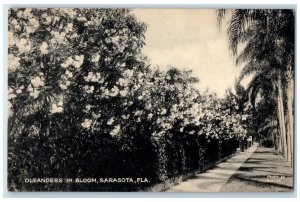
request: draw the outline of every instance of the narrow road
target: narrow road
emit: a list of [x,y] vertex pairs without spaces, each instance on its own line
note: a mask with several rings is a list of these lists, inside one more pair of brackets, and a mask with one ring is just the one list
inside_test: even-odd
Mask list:
[[179,184],[168,189],[167,192],[263,192],[286,191],[292,191],[292,187],[293,181],[292,176],[293,170],[281,156],[275,155],[272,148],[264,148],[255,143],[253,146],[244,152],[240,152],[235,156],[220,164]]
[[288,192],[293,191],[293,168],[289,166],[289,164],[282,156],[274,154],[274,150],[271,148],[258,147],[254,154],[243,164],[220,190],[222,192]]

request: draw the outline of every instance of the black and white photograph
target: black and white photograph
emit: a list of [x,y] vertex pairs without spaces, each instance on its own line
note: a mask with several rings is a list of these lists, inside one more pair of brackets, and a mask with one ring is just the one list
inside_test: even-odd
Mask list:
[[226,8],[164,8],[32,7],[11,6],[8,11],[7,56],[8,77],[7,114],[7,181],[6,188],[8,192],[193,192],[197,193],[226,192],[294,192],[294,182],[295,68],[295,9],[279,8],[248,9]]

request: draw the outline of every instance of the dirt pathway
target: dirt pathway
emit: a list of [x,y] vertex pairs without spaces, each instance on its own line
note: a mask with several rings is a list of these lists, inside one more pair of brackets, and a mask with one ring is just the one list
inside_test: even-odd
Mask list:
[[257,147],[257,144],[254,144],[253,146],[244,152],[241,152],[224,162],[219,164],[203,173],[198,174],[195,176],[165,191],[168,192],[219,192],[229,179],[255,151]]
[[292,191],[293,183],[292,175],[293,171],[291,167],[289,167],[287,162],[280,156],[274,154],[273,148],[265,148],[255,144],[245,152],[241,152],[224,162],[219,164],[203,173],[197,175],[165,191],[168,192],[264,192],[287,191]]
[[254,154],[242,165],[228,181],[225,186],[222,187],[220,191],[223,192],[284,192],[293,191],[293,170],[282,156],[276,155],[274,154],[274,150],[271,148],[258,147]]

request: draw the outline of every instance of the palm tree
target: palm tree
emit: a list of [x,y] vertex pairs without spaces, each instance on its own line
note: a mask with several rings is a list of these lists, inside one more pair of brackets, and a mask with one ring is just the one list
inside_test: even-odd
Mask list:
[[[278,115],[281,137],[283,141],[283,153],[292,163],[293,149],[293,110],[294,62],[294,10],[266,9],[239,9],[225,10],[223,9],[218,11],[218,17],[219,25],[227,13],[231,13],[227,32],[229,39],[229,46],[231,51],[237,58],[237,63],[246,63],[242,71],[241,78],[249,74],[253,74],[254,78],[250,84],[253,94],[264,93],[271,91],[277,90],[277,101]],[[270,78],[273,84],[276,84],[276,89],[263,85],[266,78]],[[242,43],[246,46],[240,50]],[[260,83],[256,88],[253,87]],[[284,123],[287,122],[287,127]],[[287,103],[284,102],[286,98]]]

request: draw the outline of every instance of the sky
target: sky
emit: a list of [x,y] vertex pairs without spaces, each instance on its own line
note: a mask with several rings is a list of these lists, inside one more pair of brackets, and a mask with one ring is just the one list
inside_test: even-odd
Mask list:
[[236,66],[234,56],[229,52],[226,30],[226,21],[220,29],[217,24],[217,17],[215,9],[133,9],[132,12],[141,21],[147,24],[146,41],[146,45],[143,50],[144,54],[149,57],[152,67],[158,66],[165,70],[172,66],[187,70],[193,70],[193,76],[198,77],[200,81],[195,86],[202,92],[208,89],[212,92],[216,92],[219,97],[223,97],[226,89],[233,87],[235,80],[239,75],[241,68]]

